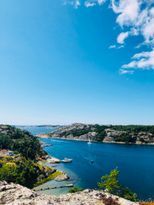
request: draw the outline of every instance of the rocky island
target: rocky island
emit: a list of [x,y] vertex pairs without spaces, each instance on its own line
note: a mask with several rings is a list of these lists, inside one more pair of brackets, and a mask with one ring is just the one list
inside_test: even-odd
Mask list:
[[45,135],[39,135],[39,137],[48,137],[55,138],[68,139],[75,140],[92,141],[96,141],[110,143],[116,143],[137,144],[154,144],[154,126],[134,125],[102,125],[94,124],[96,125],[90,124],[85,124],[75,123],[75,124],[64,126],[62,126],[58,128],[53,132],[49,134]]

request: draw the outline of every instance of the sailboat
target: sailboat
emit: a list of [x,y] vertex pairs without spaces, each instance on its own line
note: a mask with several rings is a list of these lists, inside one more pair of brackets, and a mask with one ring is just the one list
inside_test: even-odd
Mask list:
[[87,144],[91,144],[91,141],[90,138]]

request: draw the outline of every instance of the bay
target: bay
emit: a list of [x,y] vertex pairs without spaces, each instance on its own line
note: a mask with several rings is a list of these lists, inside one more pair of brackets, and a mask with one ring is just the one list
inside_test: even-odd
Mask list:
[[48,139],[40,139],[51,146],[45,148],[48,154],[56,157],[62,159],[65,157],[73,159],[73,163],[60,164],[56,167],[67,172],[71,179],[74,184],[83,188],[97,188],[97,182],[99,182],[102,175],[109,173],[111,169],[118,168],[120,171],[120,176],[119,180],[123,185],[128,187],[138,194],[139,199],[147,199],[151,198],[154,199],[154,146],[146,145],[133,145],[115,144],[95,143],[89,144],[86,142],[67,140],[63,140],[47,138]]

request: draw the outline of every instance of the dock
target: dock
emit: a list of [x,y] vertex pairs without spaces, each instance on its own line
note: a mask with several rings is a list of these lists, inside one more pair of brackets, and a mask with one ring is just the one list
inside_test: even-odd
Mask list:
[[65,184],[67,185],[56,186],[43,188],[37,189],[34,188],[33,190],[36,191],[42,191],[54,189],[65,188],[73,187],[75,185],[71,184]]

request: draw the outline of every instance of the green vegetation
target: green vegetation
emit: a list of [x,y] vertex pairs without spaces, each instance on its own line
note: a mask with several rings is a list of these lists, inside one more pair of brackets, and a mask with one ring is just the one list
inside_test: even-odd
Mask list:
[[0,131],[0,149],[8,149],[14,151],[16,151],[21,154],[27,159],[35,160],[36,158],[45,154],[45,153],[41,147],[39,140],[28,132],[27,131],[23,131],[14,127],[8,125],[6,126],[0,126],[0,130],[1,129],[3,128],[3,132]]
[[42,157],[46,154],[43,150],[38,139],[26,131],[23,131],[14,127],[7,125],[0,125],[0,150],[5,149],[10,150],[14,152],[13,156],[9,156],[5,155],[0,156],[0,180],[4,180],[8,182],[12,182],[20,184],[29,188],[33,188],[35,186],[43,183],[49,180],[51,180],[55,178],[60,173],[54,169],[40,164],[39,162],[38,164],[38,159]]
[[74,186],[75,187],[72,187],[69,191],[69,193],[74,193],[84,190],[82,188]]
[[8,182],[12,182],[20,184],[29,188],[32,188],[37,182],[41,175],[42,180],[43,179],[47,179],[49,174],[50,176],[53,172],[52,168],[41,166],[37,163],[20,156],[20,155],[15,156],[17,157],[1,157],[0,160],[0,180],[4,180]]
[[56,172],[51,173],[48,177],[44,178],[41,180],[36,182],[35,185],[36,186],[38,186],[46,182],[54,179],[58,176],[62,174],[63,173],[57,170],[54,171]]
[[[79,138],[79,137],[83,135],[90,134],[88,135],[87,135],[87,139],[89,138],[94,141],[98,141],[102,142],[103,141],[105,137],[109,136],[112,137],[114,142],[134,143],[138,142],[137,141],[141,143],[153,143],[154,141],[154,126],[138,125],[100,125],[96,124],[94,125],[81,125],[81,127],[77,125],[78,126],[73,125],[71,129],[71,127],[69,129],[64,127],[64,129],[54,133],[52,133],[48,136],[51,136],[56,133],[57,135],[57,137],[64,137],[66,138],[71,135],[73,137]],[[91,134],[94,132],[94,135]],[[82,138],[82,137],[80,138],[81,140]]]
[[142,132],[149,132],[153,134],[154,134],[154,126],[152,125],[100,125],[96,124],[94,125],[90,125],[96,130],[94,131],[100,132],[108,128],[108,129],[112,129],[116,131],[123,131],[135,133]]
[[124,133],[123,133],[118,136],[117,136],[113,139],[115,139],[115,142],[120,142],[131,143],[135,143],[137,138],[137,137],[131,135],[131,133],[126,133],[128,132]]
[[[137,135],[141,132],[150,133],[154,135],[154,126],[136,125],[111,125],[107,126],[101,125],[92,125],[94,129],[94,131],[98,133],[95,138],[96,141],[103,141],[103,140],[106,135],[105,129],[110,129],[112,130],[122,132],[120,133],[113,139],[117,142],[134,143],[135,143],[137,139]],[[139,139],[143,142],[145,142],[144,139]]]
[[132,201],[137,201],[137,195],[134,193],[128,188],[121,185],[118,179],[119,175],[119,170],[117,169],[112,170],[108,175],[106,175],[101,177],[101,182],[98,183],[98,187],[101,189],[105,190],[110,193],[124,198]]

